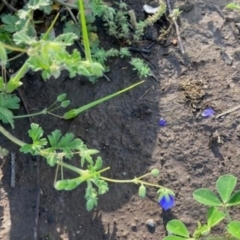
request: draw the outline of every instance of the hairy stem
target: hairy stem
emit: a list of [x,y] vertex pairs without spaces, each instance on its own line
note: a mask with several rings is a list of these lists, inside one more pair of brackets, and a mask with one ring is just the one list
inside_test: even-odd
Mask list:
[[7,138],[13,142],[21,147],[26,144],[26,143],[18,139],[11,134],[0,125],[0,132]]

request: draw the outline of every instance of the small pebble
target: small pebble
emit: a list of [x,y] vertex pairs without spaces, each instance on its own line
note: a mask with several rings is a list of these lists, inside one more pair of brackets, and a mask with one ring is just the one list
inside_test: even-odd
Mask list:
[[146,221],[146,225],[151,228],[155,228],[155,221],[153,219],[149,219]]

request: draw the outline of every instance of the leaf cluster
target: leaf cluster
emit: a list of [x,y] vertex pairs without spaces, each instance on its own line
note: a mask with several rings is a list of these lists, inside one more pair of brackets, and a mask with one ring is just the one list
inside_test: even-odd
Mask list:
[[[225,174],[227,175],[220,176],[216,183],[216,188],[220,197],[220,198],[212,191],[206,188],[196,189],[193,194],[194,199],[200,203],[205,205],[210,206],[207,213],[207,224],[202,224],[199,222],[197,227],[193,234],[192,238],[189,232],[186,227],[185,224],[178,220],[172,220],[166,225],[167,230],[171,235],[167,236],[162,240],[184,240],[213,239],[235,240],[240,239],[240,221],[232,220],[229,214],[228,209],[230,207],[240,205],[240,192],[239,190],[234,193],[233,192],[236,186],[237,178],[229,174]],[[226,228],[225,236],[212,237],[212,228],[216,226],[225,219],[228,221]]]

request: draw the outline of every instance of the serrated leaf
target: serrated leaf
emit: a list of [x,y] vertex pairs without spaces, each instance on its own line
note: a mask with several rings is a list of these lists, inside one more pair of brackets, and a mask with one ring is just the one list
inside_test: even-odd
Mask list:
[[17,96],[9,94],[2,94],[1,92],[0,97],[0,119],[1,119],[3,123],[10,123],[12,127],[13,128],[14,128],[13,115],[12,111],[8,110],[11,109],[17,109],[19,108],[19,104],[20,100]]
[[27,63],[30,69],[31,68],[33,71],[48,70],[50,71],[50,67],[51,63],[50,59],[49,59],[45,61],[44,61],[42,57],[41,59],[39,56],[31,56],[27,61]]
[[222,203],[216,195],[211,191],[208,189],[203,188],[195,190],[193,194],[193,198],[197,201],[205,205],[212,206],[221,206],[222,204]]
[[28,132],[29,136],[32,138],[33,142],[33,143],[40,140],[40,139],[43,135],[43,133],[44,133],[42,129],[38,124],[33,123],[31,124],[31,128]]
[[3,107],[11,109],[19,109],[19,104],[20,100],[16,95],[12,94],[0,94],[0,106]]
[[51,146],[55,148],[56,146],[57,148],[57,145],[62,135],[60,130],[56,130],[52,132],[50,136],[49,134],[47,137],[49,142]]
[[21,9],[18,11],[18,15],[20,19],[24,20],[28,20],[29,16],[31,12],[31,11],[32,10],[28,9],[24,8],[26,9]]
[[32,145],[30,144],[26,144],[24,145],[20,148],[20,152],[22,152],[26,154],[28,153],[32,153]]
[[106,193],[109,189],[107,182],[103,181],[104,180],[99,180],[98,183],[98,193],[101,195]]
[[45,155],[46,159],[47,159],[47,163],[52,167],[55,166],[56,162],[57,164],[58,159],[58,155],[57,153],[55,154],[50,150],[52,149],[44,149],[44,152],[46,152],[46,151],[50,153],[47,155]]
[[84,166],[85,160],[91,165],[93,165],[93,161],[91,155],[99,153],[99,151],[95,149],[87,149],[83,150],[83,148],[80,153],[81,159],[81,167],[83,167]]
[[13,39],[16,44],[16,45],[27,44],[25,45],[30,45],[36,42],[36,40],[31,37],[29,37],[25,31],[19,31],[13,34]]
[[216,187],[221,198],[224,203],[227,203],[237,183],[237,178],[232,175],[228,174],[222,176],[220,176],[217,181],[216,183]]
[[65,45],[65,46],[69,46],[73,44],[75,40],[79,39],[78,38],[76,34],[72,33],[63,33],[65,34],[61,34],[57,36],[54,40],[54,42],[59,42]]
[[10,33],[14,33],[16,30],[15,26],[16,22],[20,19],[16,16],[11,14],[5,14],[7,15],[3,15],[1,18],[1,19],[4,24],[3,25],[3,29],[8,32]]
[[35,10],[39,9],[41,10],[45,7],[51,5],[52,1],[48,0],[30,0],[28,3],[27,7],[30,9]]
[[0,118],[3,123],[8,123],[10,124],[12,128],[14,128],[13,113],[9,110],[5,108],[1,107],[0,108]]
[[78,151],[85,147],[85,146],[81,140],[76,138],[75,140],[73,133],[68,133],[63,136],[62,135],[60,131],[61,130],[55,130],[55,131],[50,134],[52,135],[48,135],[48,140],[50,144],[51,148],[50,148],[52,151],[59,150],[63,151],[65,153],[65,157],[69,159],[72,157],[75,151]]
[[102,168],[102,158],[99,156],[98,156],[95,163],[94,168],[95,172],[96,171]]
[[68,21],[68,23],[67,21],[64,27],[63,32],[64,33],[75,33],[79,38],[80,36],[80,28],[79,24],[77,24],[72,21]]
[[44,138],[42,138],[43,134],[43,130],[42,129],[38,124],[33,123],[31,124],[31,128],[28,132],[29,136],[32,140],[33,142],[32,144],[28,144],[24,145],[21,149],[21,151],[25,153],[29,152],[33,155],[38,155],[41,149],[47,144],[47,140]]

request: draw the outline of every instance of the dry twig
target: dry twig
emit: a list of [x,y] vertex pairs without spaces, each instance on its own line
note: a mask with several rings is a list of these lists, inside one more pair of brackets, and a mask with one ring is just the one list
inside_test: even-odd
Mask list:
[[[184,54],[185,52],[181,39],[179,28],[178,24],[177,24],[176,20],[172,19],[173,23],[174,23],[177,35],[178,43],[181,53]],[[165,0],[167,1],[168,8],[170,13],[172,12],[172,10],[169,0]]]
[[216,118],[219,118],[225,115],[235,111],[239,109],[240,109],[240,104],[238,105],[233,107],[217,115],[216,114]]

